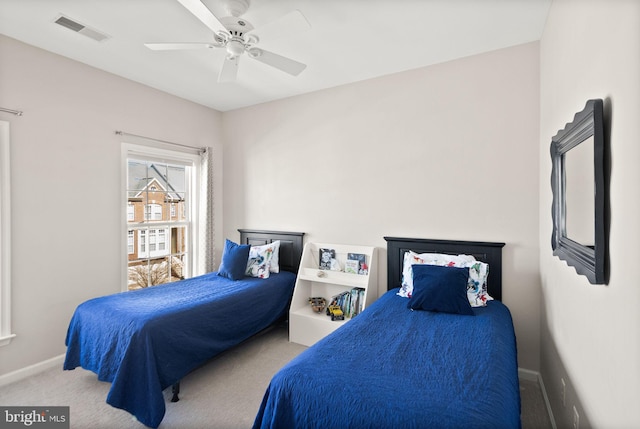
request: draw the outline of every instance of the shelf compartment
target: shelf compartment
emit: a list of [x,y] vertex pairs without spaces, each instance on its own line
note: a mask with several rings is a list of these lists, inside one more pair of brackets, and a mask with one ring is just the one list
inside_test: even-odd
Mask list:
[[[328,304],[332,297],[355,288],[364,289],[364,309],[377,299],[377,248],[368,246],[360,246],[319,243],[307,243],[304,249],[289,312],[289,340],[301,344],[310,346],[352,319],[348,318],[342,321],[333,321],[325,312],[315,313],[308,302],[310,297],[324,297]],[[369,274],[346,273],[341,271],[319,269],[320,248],[329,248],[335,250],[335,257],[343,268],[349,253],[365,254]]]

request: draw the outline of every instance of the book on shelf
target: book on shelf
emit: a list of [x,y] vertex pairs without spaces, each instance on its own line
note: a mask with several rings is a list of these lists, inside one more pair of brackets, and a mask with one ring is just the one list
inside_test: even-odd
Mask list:
[[350,311],[351,317],[352,317],[356,316],[359,312],[358,303],[359,298],[358,289],[355,288],[350,291],[351,296],[350,299]]
[[349,259],[345,261],[345,273],[356,274],[358,274],[360,266],[360,264],[358,260],[353,260]]
[[358,263],[357,273],[363,275],[369,274],[368,273],[368,266],[366,260],[366,256],[365,254],[353,253],[348,253],[347,256],[347,262],[350,261],[357,261]]
[[354,288],[348,291],[345,291],[337,295],[334,295],[331,299],[331,305],[339,305],[345,317],[346,318],[352,318],[364,310],[364,294],[365,290],[362,288]]
[[326,248],[319,248],[319,269],[324,270],[332,270],[335,265],[335,259],[336,255],[334,249]]

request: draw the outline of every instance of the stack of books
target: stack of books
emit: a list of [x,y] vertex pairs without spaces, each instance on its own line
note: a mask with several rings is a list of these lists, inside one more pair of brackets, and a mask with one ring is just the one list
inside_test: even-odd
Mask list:
[[365,290],[362,288],[354,288],[349,291],[346,291],[340,294],[333,296],[331,300],[331,304],[340,306],[344,314],[345,318],[352,318],[363,311],[365,303],[364,294]]

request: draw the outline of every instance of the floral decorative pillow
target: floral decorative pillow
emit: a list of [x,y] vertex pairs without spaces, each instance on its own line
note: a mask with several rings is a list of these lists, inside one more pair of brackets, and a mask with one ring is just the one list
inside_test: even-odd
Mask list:
[[397,295],[410,298],[413,287],[413,282],[412,265],[417,264],[424,264],[446,266],[460,266],[465,263],[475,261],[474,257],[470,255],[454,255],[434,253],[426,253],[418,254],[412,251],[409,251],[404,254],[402,281],[402,286]]
[[246,268],[246,275],[265,279],[269,278],[271,270],[270,269],[272,259],[275,251],[275,247],[273,243],[260,246],[251,246]]
[[270,262],[270,266],[269,271],[272,273],[279,273],[280,269],[279,268],[279,254],[280,242],[281,241],[277,240],[265,246],[272,246],[273,250],[273,254],[272,258]]
[[467,295],[469,302],[472,307],[481,307],[486,305],[486,302],[493,299],[487,292],[486,287],[486,281],[489,269],[488,264],[478,261],[471,255],[453,255],[430,253],[417,254],[411,251],[407,251],[404,256],[402,285],[398,295],[409,298],[411,298],[413,290],[413,275],[411,266],[415,264],[421,264],[445,266],[465,268],[469,268],[469,277],[467,291]]
[[469,278],[467,290],[467,295],[469,302],[472,307],[481,307],[486,306],[486,302],[494,299],[488,294],[487,290],[486,281],[488,276],[489,270],[488,264],[478,261],[470,262],[463,265],[463,267],[469,267]]

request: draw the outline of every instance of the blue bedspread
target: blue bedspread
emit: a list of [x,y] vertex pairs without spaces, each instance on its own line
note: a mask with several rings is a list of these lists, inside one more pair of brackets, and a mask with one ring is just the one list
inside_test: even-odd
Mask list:
[[129,412],[144,424],[156,428],[160,423],[166,410],[162,391],[217,354],[239,343],[267,327],[287,312],[296,278],[294,273],[282,272],[266,279],[248,278],[236,282],[212,273],[174,283],[92,299],[78,306],[71,320],[66,339],[67,351],[63,369],[70,370],[80,366],[96,373],[99,380],[112,383],[106,403]]
[[466,316],[408,310],[407,299],[397,296],[396,289],[385,294],[362,313],[305,351],[280,370],[272,379],[255,420],[254,428],[466,428],[520,428],[520,405],[515,336],[510,312],[501,302],[491,300],[486,308],[473,308],[475,316]]

